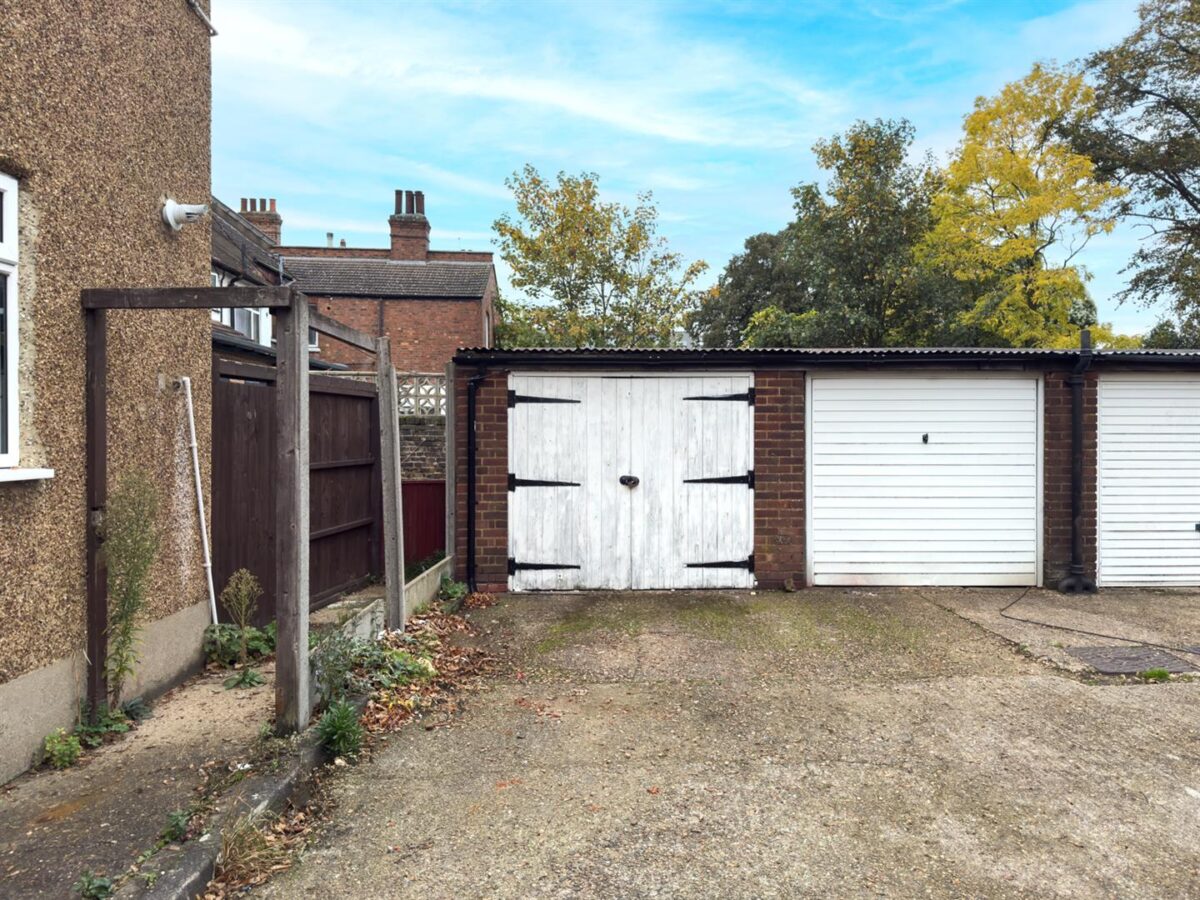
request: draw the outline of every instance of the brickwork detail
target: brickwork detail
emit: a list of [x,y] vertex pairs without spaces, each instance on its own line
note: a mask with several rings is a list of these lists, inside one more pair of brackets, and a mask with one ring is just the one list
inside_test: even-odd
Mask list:
[[[1071,392],[1067,372],[1046,373],[1044,404],[1043,513],[1043,560],[1044,586],[1054,588],[1067,573],[1070,562],[1072,529],[1071,504]],[[1095,578],[1097,503],[1097,375],[1093,371],[1087,375],[1084,388],[1083,539],[1085,569],[1088,577]]]
[[[369,335],[380,335],[380,305],[383,307],[383,333],[391,337],[391,351],[394,364],[401,371],[441,372],[459,347],[477,346],[483,342],[483,312],[478,301],[415,299],[390,299],[384,300],[337,297],[313,297],[313,306],[321,313]],[[321,338],[320,358],[332,362],[344,363],[355,368],[373,367],[373,356],[329,338]]]
[[[508,522],[507,457],[508,442],[507,371],[489,371],[485,379],[479,383],[476,404],[476,574],[478,589],[491,592],[507,591]],[[466,578],[467,546],[467,493],[468,477],[467,384],[473,373],[468,369],[460,369],[456,374],[454,384],[456,460],[455,496],[457,527],[455,558],[456,578]]]
[[789,578],[798,588],[805,584],[805,373],[789,371],[763,371],[755,373],[754,439],[755,443],[755,553],[756,575],[759,585],[765,588],[781,588]]
[[445,478],[445,418],[441,416],[402,416],[399,421],[402,472],[404,481],[425,480],[440,480]]

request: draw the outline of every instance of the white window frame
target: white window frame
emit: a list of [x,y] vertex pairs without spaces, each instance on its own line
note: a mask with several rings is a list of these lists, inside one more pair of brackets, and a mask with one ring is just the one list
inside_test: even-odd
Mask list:
[[0,421],[0,428],[4,428],[7,438],[7,452],[0,452],[0,469],[17,468],[19,460],[19,431],[20,405],[18,393],[19,348],[18,333],[18,206],[19,188],[18,181],[13,177],[0,173],[0,216],[3,224],[0,233],[0,273],[6,276],[6,287],[0,300],[4,307],[5,337],[4,357],[6,362],[4,377],[4,396],[7,402],[6,421]]

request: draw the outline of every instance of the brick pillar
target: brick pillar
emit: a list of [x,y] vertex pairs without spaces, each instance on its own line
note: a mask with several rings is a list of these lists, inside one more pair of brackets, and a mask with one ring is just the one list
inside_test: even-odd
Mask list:
[[[494,592],[507,591],[508,522],[507,459],[508,433],[507,372],[492,370],[478,386],[476,398],[476,579],[480,590]],[[468,484],[467,461],[468,432],[467,427],[467,384],[474,373],[469,367],[456,367],[453,393],[455,406],[456,476],[455,480],[457,531],[455,538],[455,578],[465,580],[467,569],[467,496]]]
[[[1043,577],[1045,587],[1054,588],[1067,573],[1071,556],[1071,392],[1067,372],[1048,372],[1045,377],[1043,483]],[[1084,384],[1083,543],[1085,569],[1088,576],[1094,579],[1096,563],[1097,491],[1097,375],[1089,371]]]
[[762,588],[779,589],[790,578],[797,587],[805,585],[805,373],[793,371],[764,371],[755,373],[754,438],[755,444],[755,564],[757,581]]

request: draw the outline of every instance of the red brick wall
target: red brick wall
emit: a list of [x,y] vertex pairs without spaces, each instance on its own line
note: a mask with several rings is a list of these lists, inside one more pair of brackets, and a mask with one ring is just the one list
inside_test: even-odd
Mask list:
[[[459,347],[476,347],[486,343],[483,328],[483,309],[479,301],[465,300],[396,299],[380,300],[336,297],[313,297],[313,304],[318,311],[345,324],[371,335],[379,335],[379,306],[383,304],[383,332],[391,337],[393,362],[398,371],[442,372]],[[321,337],[320,359],[366,367],[373,365],[372,356],[328,337]]]
[[[1046,373],[1044,404],[1043,511],[1043,560],[1044,586],[1054,588],[1067,573],[1071,556],[1072,521],[1071,512],[1071,393],[1067,372]],[[1085,567],[1088,577],[1095,578],[1097,495],[1097,375],[1093,371],[1086,376],[1084,390],[1083,543]]]
[[[490,371],[479,385],[476,404],[476,578],[479,590],[494,592],[507,591],[508,522],[508,498],[507,371]],[[455,407],[455,501],[457,528],[455,539],[455,577],[461,580],[466,578],[467,548],[467,458],[468,448],[467,413],[467,385],[474,372],[464,367],[456,370],[453,391]]]
[[761,371],[755,373],[754,441],[755,445],[755,569],[759,586],[766,588],[781,588],[789,578],[798,587],[805,585],[805,404],[805,373],[790,371]]

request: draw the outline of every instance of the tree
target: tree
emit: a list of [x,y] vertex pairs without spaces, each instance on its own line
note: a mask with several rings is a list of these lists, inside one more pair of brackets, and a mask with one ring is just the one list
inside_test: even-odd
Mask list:
[[732,258],[712,289],[701,296],[698,308],[688,320],[689,331],[701,345],[709,347],[727,347],[740,345],[746,327],[755,313],[768,307],[791,309],[803,305],[807,290],[800,282],[800,273],[792,261],[790,236],[786,229],[776,233],[761,233],[746,239],[743,252]]
[[1162,319],[1142,338],[1142,346],[1151,349],[1191,349],[1200,348],[1200,319],[1194,316],[1178,319],[1180,320]]
[[1129,269],[1135,272],[1122,296],[1151,304],[1167,298],[1178,312],[1200,309],[1200,5],[1193,0],[1151,0],[1139,6],[1139,25],[1130,36],[1112,48],[1097,52],[1086,60],[1086,70],[1095,82],[1095,115],[1063,130],[1079,153],[1091,156],[1101,177],[1113,178],[1130,190],[1122,211],[1135,217],[1148,231],[1149,241],[1134,254]]
[[744,253],[733,258],[718,283],[718,295],[706,300],[693,322],[693,331],[706,346],[741,342],[748,346],[889,346],[937,343],[979,343],[981,331],[961,326],[960,315],[972,303],[967,289],[937,265],[923,265],[914,252],[933,223],[930,202],[941,186],[941,173],[928,157],[914,164],[907,160],[915,132],[907,121],[856,122],[847,132],[817,143],[813,148],[819,165],[830,174],[825,185],[803,184],[793,189],[795,220],[779,233],[749,238]]
[[636,208],[600,200],[597,174],[590,173],[571,176],[560,172],[554,184],[544,179],[533,166],[529,165],[505,181],[516,201],[516,217],[505,214],[494,223],[501,256],[512,270],[511,284],[524,293],[531,303],[505,302],[507,319],[499,332],[506,342],[514,336],[532,345],[653,347],[669,345],[697,301],[693,285],[707,265],[700,261],[685,266],[681,255],[670,250],[666,239],[657,235],[658,213],[650,193],[639,194]]
[[1093,91],[1080,75],[1037,65],[1026,78],[1005,86],[995,98],[979,98],[964,124],[964,137],[947,170],[945,187],[932,202],[936,223],[922,252],[926,261],[947,267],[959,280],[978,286],[978,298],[964,321],[995,331],[1005,342],[1017,346],[1042,346],[1072,332],[1068,317],[1073,303],[1086,299],[1086,272],[1071,262],[1092,236],[1114,228],[1114,204],[1124,193],[1123,187],[1098,180],[1092,160],[1072,148],[1060,135],[1090,118],[1094,107]]

